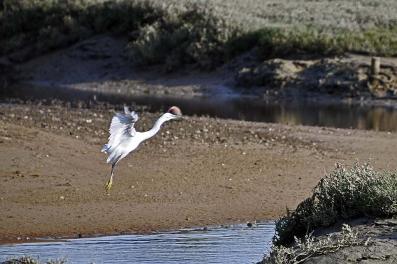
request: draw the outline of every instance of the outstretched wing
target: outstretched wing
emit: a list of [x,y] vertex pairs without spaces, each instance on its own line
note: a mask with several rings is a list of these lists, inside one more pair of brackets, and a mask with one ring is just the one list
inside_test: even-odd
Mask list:
[[117,113],[112,119],[109,130],[110,135],[108,144],[104,145],[102,151],[109,153],[123,141],[123,139],[135,136],[136,132],[134,125],[138,120],[138,115],[135,111],[130,112],[127,106],[124,106],[124,113]]

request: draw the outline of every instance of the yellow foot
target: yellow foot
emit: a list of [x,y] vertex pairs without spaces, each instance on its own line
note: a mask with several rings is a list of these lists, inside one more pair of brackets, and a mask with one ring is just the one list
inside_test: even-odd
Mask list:
[[110,180],[106,183],[105,188],[106,192],[109,192],[112,186],[112,179],[113,178],[109,179]]

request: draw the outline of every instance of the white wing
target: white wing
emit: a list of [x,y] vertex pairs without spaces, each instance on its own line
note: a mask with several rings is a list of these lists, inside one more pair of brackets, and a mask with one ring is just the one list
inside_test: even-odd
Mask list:
[[128,107],[124,106],[124,113],[117,113],[112,119],[111,124],[109,130],[110,135],[108,144],[104,145],[101,152],[111,153],[113,149],[117,147],[124,139],[135,136],[136,132],[134,125],[138,120],[138,116],[135,111],[130,112]]

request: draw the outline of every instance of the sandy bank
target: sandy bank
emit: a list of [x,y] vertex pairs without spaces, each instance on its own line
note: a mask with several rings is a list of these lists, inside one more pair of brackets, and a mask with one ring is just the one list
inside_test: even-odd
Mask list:
[[[100,148],[107,138],[107,127],[114,109],[107,108],[77,109],[55,103],[48,106],[41,104],[1,104],[0,157],[0,206],[2,213],[0,217],[0,236],[2,241],[29,237],[54,236],[101,233],[142,232],[189,226],[205,225],[261,219],[274,219],[285,213],[285,207],[294,208],[309,192],[326,171],[330,171],[336,162],[350,163],[356,160],[369,161],[377,168],[393,169],[396,161],[397,134],[312,127],[290,126],[200,118],[190,118],[185,121],[167,124],[159,135],[141,146],[138,151],[121,162],[116,171],[115,185],[110,195],[106,195],[103,188],[110,169]],[[150,127],[156,115],[142,113],[139,128],[144,129]]]

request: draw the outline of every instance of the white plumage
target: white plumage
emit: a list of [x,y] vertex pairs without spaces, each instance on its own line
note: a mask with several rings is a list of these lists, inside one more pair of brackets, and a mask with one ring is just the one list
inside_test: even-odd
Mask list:
[[117,163],[118,160],[122,158],[123,154],[127,155],[126,150],[132,138],[136,136],[137,133],[133,125],[138,121],[138,116],[135,111],[131,112],[129,110],[125,105],[124,109],[124,113],[117,113],[112,119],[111,124],[109,130],[109,142],[103,146],[102,151],[108,154],[107,163]]
[[118,162],[138,147],[141,142],[154,136],[160,129],[161,125],[165,122],[173,119],[180,118],[182,114],[179,108],[175,106],[172,107],[156,121],[152,129],[145,132],[137,132],[134,127],[135,123],[139,120],[137,113],[133,111],[131,113],[126,105],[124,108],[124,113],[117,113],[112,119],[109,130],[109,142],[103,146],[102,151],[109,155],[106,162],[112,164],[111,175],[109,180],[106,185],[106,190],[109,191],[112,185],[114,167]]

